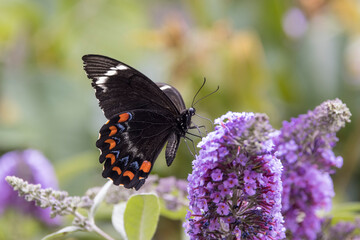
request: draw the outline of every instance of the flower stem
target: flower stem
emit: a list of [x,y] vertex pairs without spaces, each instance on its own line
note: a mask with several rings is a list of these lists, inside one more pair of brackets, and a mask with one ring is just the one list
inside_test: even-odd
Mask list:
[[91,226],[94,232],[95,232],[101,236],[105,239],[110,240],[116,240],[110,236],[101,229],[94,223],[92,223]]
[[116,240],[110,236],[101,229],[96,225],[93,219],[88,219],[83,216],[83,215],[76,211],[73,212],[73,213],[80,221],[81,222],[86,222],[87,227],[86,227],[83,229],[90,232],[94,232],[101,236],[105,239],[110,240]]

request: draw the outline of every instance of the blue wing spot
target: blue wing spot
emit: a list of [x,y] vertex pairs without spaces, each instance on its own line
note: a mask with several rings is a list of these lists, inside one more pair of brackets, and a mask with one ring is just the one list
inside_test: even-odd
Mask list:
[[116,150],[118,151],[114,150],[116,151],[111,151],[111,153],[115,155],[116,159],[118,159],[120,154],[120,151]]
[[121,123],[117,123],[116,125],[115,123],[116,126],[119,130],[119,132],[123,132],[125,129],[125,128]]
[[127,157],[124,157],[119,160],[120,162],[123,166],[127,166],[129,161],[129,156],[125,156]]
[[132,116],[133,117],[131,113],[129,112],[127,112],[129,116],[129,117],[128,121],[132,120]]
[[114,137],[111,138],[114,140],[115,140],[116,144],[119,144],[120,142],[120,138]]
[[139,165],[137,161],[133,162],[129,165],[129,168],[134,169],[136,171],[138,171],[139,167]]

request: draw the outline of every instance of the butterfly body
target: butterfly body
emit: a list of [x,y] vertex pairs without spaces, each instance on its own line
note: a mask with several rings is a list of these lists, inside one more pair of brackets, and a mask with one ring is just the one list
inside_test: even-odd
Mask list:
[[191,117],[196,113],[194,108],[186,109],[184,102],[179,92],[172,86],[162,83],[155,83],[138,71],[119,61],[100,55],[85,55],[83,58],[85,70],[92,83],[97,98],[105,116],[109,120],[101,127],[96,145],[101,151],[99,161],[104,164],[103,177],[112,179],[115,185],[122,185],[127,188],[134,188],[138,190],[144,183],[150,172],[157,157],[167,142],[165,153],[166,162],[169,167],[174,160],[180,142],[180,138],[185,136],[191,124]]

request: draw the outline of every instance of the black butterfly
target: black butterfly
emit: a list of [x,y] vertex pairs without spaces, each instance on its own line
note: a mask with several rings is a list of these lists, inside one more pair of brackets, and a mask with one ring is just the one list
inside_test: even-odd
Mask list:
[[181,137],[185,137],[191,123],[191,118],[195,113],[195,108],[186,109],[184,102],[179,92],[172,86],[162,83],[155,83],[143,74],[131,67],[119,61],[100,55],[83,55],[84,67],[89,79],[92,79],[92,84],[97,98],[106,118],[110,119],[100,128],[100,136],[96,143],[101,152],[99,159],[100,163],[104,163],[103,177],[112,179],[115,185],[122,185],[126,188],[133,188],[137,190],[143,185],[151,170],[155,161],[167,141],[165,154],[167,165],[170,166],[175,158]]

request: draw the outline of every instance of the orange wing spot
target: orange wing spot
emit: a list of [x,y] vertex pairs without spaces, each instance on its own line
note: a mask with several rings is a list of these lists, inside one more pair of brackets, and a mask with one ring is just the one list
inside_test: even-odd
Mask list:
[[111,131],[109,135],[110,136],[112,136],[116,134],[117,132],[117,128],[114,126],[110,126],[109,129]]
[[140,180],[144,179],[144,177],[139,177],[139,181]]
[[109,120],[107,121],[106,121],[105,125],[109,123],[111,121]]
[[125,171],[123,175],[123,176],[127,176],[130,178],[130,182],[134,177],[134,173],[133,173],[130,171]]
[[109,177],[106,178],[112,181],[114,180]]
[[150,162],[146,160],[144,161],[143,162],[140,168],[140,171],[141,169],[144,173],[148,173],[150,171],[151,167],[151,162]]
[[119,122],[118,120],[119,123],[124,122],[128,120],[130,116],[129,117],[129,113],[123,113],[119,115]]
[[116,166],[112,168],[112,170],[117,172],[118,174],[119,175],[120,175],[122,171],[121,170],[119,167]]
[[113,165],[114,164],[116,159],[114,154],[108,154],[104,157],[112,159],[111,160],[111,165]]
[[116,145],[116,142],[112,139],[108,139],[106,140],[105,141],[105,142],[110,144],[109,150],[113,149]]

